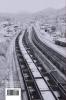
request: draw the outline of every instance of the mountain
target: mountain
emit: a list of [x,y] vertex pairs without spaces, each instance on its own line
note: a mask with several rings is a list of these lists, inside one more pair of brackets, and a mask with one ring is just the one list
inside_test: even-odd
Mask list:
[[42,20],[40,19],[45,20],[43,19],[49,20],[53,20],[51,19],[55,20],[57,16],[59,18],[60,18],[64,19],[62,18],[66,19],[66,7],[65,7],[61,9],[56,10],[58,9],[48,8],[43,10],[32,14],[30,13],[25,12],[21,12],[17,14],[12,14],[4,13],[6,14],[0,13],[0,21],[2,19],[11,18],[15,18],[17,21],[24,22],[32,20]]
[[40,19],[43,18],[41,19],[48,18],[54,18],[58,16],[58,17],[63,16],[65,16],[66,18],[65,14],[66,16],[66,7],[65,7],[61,9],[56,10],[58,9],[48,8],[43,10],[39,12],[34,14],[34,17],[38,17],[36,18]]

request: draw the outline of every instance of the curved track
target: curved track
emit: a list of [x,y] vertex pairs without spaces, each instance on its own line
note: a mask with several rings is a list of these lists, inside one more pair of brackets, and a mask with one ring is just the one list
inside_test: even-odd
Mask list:
[[[16,46],[15,44],[16,49],[16,53],[20,68],[21,72],[24,82],[26,90],[27,90],[28,100],[65,100],[66,98],[66,91],[64,86],[66,86],[66,81],[61,77],[59,75],[55,69],[54,70],[53,66],[50,65],[49,68],[51,70],[50,74],[47,70],[42,64],[39,60],[37,56],[36,57],[35,53],[38,55],[40,55],[40,58],[43,59],[42,57],[33,46],[30,42],[29,38],[28,37],[29,34],[28,33],[26,29],[24,35],[21,35],[21,34],[17,37],[16,42]],[[34,35],[32,35],[32,39],[35,45],[39,48],[37,45],[37,39],[39,38],[35,39],[35,32],[34,34],[33,32]],[[46,98],[46,96],[48,96],[49,94],[49,98]],[[56,76],[57,74],[58,78]],[[34,30],[32,31],[34,32]],[[42,81],[42,85],[41,83]]]
[[39,48],[40,51],[45,55],[46,55],[46,56],[58,69],[65,74],[66,74],[66,58],[61,55],[52,49],[47,46],[41,41],[40,40],[37,36],[35,31],[33,27],[32,29],[32,40],[34,44],[35,44],[37,48]]
[[[62,98],[62,100],[65,100],[66,97],[66,90],[65,90],[65,86],[66,86],[66,80],[63,79],[63,77],[60,76],[60,74],[57,71],[56,72],[52,65],[49,65],[49,63],[47,62],[46,63],[48,63],[47,65],[47,67],[49,67],[49,71],[47,71],[47,69],[45,69],[45,66],[42,66],[42,64],[38,60],[37,56],[35,54],[40,55],[39,57],[45,61],[45,59],[39,54],[39,52],[37,53],[37,52],[33,46],[30,42],[29,38],[28,38],[28,32],[25,32],[25,34],[23,40],[28,48],[29,48],[30,52],[28,52],[28,50],[27,51],[31,57],[32,59],[35,59],[37,61],[35,63],[43,78],[45,79],[46,82],[46,81],[49,87],[50,87],[50,89],[55,94],[54,92],[60,93],[60,96],[59,95],[57,96],[55,95],[57,99],[59,97],[59,100],[61,100],[60,98]],[[47,77],[48,79],[46,79]],[[34,38],[32,37],[32,38]],[[50,70],[52,70],[50,71]],[[50,72],[50,73],[49,72]]]

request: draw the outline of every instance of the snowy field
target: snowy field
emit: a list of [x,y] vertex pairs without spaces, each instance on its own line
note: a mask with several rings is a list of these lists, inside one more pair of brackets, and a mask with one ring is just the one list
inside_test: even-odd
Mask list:
[[[14,24],[9,26],[8,24],[10,23],[7,22],[1,22],[0,25],[0,100],[5,100],[5,92],[6,82],[10,81],[9,80],[9,70],[10,70],[8,65],[7,67],[8,63],[8,55],[9,57],[8,52],[11,52],[9,50],[10,44],[11,46],[11,41],[12,41],[15,35],[15,33],[18,33],[16,32],[15,31],[14,27],[15,25]],[[10,55],[10,57],[11,57],[11,56]]]

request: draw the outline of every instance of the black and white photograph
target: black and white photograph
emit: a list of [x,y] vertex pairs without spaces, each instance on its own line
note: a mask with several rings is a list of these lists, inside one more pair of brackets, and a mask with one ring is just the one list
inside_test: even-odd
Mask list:
[[0,0],[0,100],[66,100],[66,0]]

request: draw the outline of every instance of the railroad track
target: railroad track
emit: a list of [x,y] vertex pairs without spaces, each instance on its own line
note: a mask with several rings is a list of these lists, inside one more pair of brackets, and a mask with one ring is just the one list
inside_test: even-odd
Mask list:
[[[32,74],[28,64],[23,55],[22,54],[21,50],[20,49],[18,41],[19,41],[19,36],[16,40],[16,51],[17,57],[21,71],[21,72],[24,82],[27,93],[28,97],[28,100],[43,100],[42,95],[41,95],[37,85],[36,84],[35,79]],[[35,78],[38,80],[38,77]],[[29,64],[32,62],[28,61],[29,62],[31,62]],[[41,76],[40,77],[41,79]]]
[[[60,79],[56,80],[55,76],[57,76],[54,74],[58,74],[55,70],[50,73],[48,73],[41,63],[39,61],[37,57],[36,58],[34,51],[35,53],[35,50],[31,43],[30,42],[28,38],[28,33],[26,29],[25,32],[23,36],[21,38],[21,34],[17,37],[15,45],[17,58],[18,60],[21,72],[24,82],[25,86],[27,92],[28,100],[65,100],[66,98],[65,89],[63,89],[62,84],[59,84],[61,83],[57,81]],[[64,84],[65,86],[66,82],[65,80],[61,78],[61,82],[62,81],[64,82],[63,86]],[[49,99],[48,97],[49,94]]]
[[[19,35],[16,40],[15,46],[16,50],[16,53],[20,68],[21,72],[24,82],[28,97],[28,100],[46,100],[44,99],[49,100],[47,98],[48,94],[51,98],[50,100],[56,100],[55,96],[53,94],[50,90],[48,86],[45,81],[41,75],[39,71],[30,57],[27,52],[26,49],[30,49],[25,47],[27,46],[25,45],[23,40],[23,43],[20,42],[22,42],[22,38],[20,35]],[[22,44],[23,44],[22,46],[21,44]]]
[[41,41],[40,40],[37,36],[35,31],[33,27],[32,29],[32,34],[33,32],[32,36],[32,40],[34,44],[35,44],[37,48],[39,48],[40,51],[45,55],[46,55],[46,56],[58,69],[62,72],[64,72],[62,73],[66,75],[66,58],[61,55],[53,50],[47,46]]
[[[66,98],[66,89],[65,91],[66,82],[58,73],[58,72],[53,69],[55,68],[50,68],[53,66],[49,66],[51,71],[49,72],[51,73],[47,72],[46,68],[45,70],[43,65],[42,67],[42,65],[38,60],[38,59],[35,55],[36,52],[38,56],[39,55],[41,54],[37,53],[37,52],[30,42],[28,37],[28,33],[26,29],[25,34],[23,38],[24,44],[25,42],[25,47],[28,53],[35,63],[36,66],[40,72],[42,76],[48,85],[53,94],[55,95],[56,99],[62,100],[60,99],[65,100]],[[56,93],[60,94],[58,95],[54,94]],[[28,50],[28,48],[29,48],[29,49]],[[40,57],[41,59],[41,56]],[[42,59],[43,59],[43,58],[42,57]],[[48,66],[48,65],[47,64],[47,66]]]

